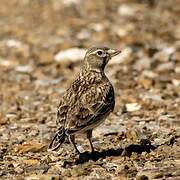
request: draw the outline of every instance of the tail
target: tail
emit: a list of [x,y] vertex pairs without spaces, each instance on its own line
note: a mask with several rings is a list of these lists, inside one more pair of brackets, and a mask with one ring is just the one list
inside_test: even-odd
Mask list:
[[64,127],[61,127],[56,133],[52,141],[49,146],[49,149],[53,151],[57,150],[63,143],[65,141],[66,135]]

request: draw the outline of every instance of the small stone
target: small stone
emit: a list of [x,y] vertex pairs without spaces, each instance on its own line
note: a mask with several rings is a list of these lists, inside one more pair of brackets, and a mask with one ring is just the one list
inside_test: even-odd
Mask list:
[[30,73],[34,70],[33,69],[30,65],[21,65],[17,66],[15,70],[20,73]]
[[4,114],[0,113],[0,125],[3,125],[7,123],[7,118],[4,117]]
[[66,7],[73,5],[73,4],[77,4],[81,1],[79,0],[62,0],[62,4],[63,2],[64,6],[68,6]]
[[91,24],[90,26],[94,31],[99,32],[103,31],[104,27],[105,26],[101,23],[94,23],[96,24]]
[[170,55],[176,50],[173,48],[167,48],[163,49],[163,50],[156,53],[153,58],[156,60],[158,60],[162,62],[168,62],[170,58]]
[[[14,39],[7,39],[9,40],[5,40],[1,43],[5,43],[4,44],[8,50],[8,57],[11,59],[16,60],[20,60],[22,58],[29,58],[30,54],[30,50],[29,45],[26,44],[18,40]],[[18,53],[18,57],[17,55]]]
[[154,139],[154,144],[157,146],[164,145],[166,141],[166,139],[162,138],[158,138]]
[[12,48],[13,47],[18,48],[22,46],[22,43],[19,41],[14,39],[10,39],[6,41],[6,44],[7,46]]
[[175,51],[177,52],[174,52],[171,58],[171,60],[176,61],[178,61],[176,62],[180,61],[180,51]]
[[128,24],[122,27],[116,27],[115,25],[114,30],[119,37],[124,37],[128,35],[129,33],[130,32],[134,30],[135,28],[136,27],[132,24]]
[[10,69],[16,67],[18,63],[16,62],[18,61],[12,60],[14,61],[10,60],[4,59],[0,57],[0,68],[1,66],[4,67],[9,68]]
[[51,85],[58,84],[65,78],[62,77],[60,77],[56,79],[51,79],[45,78],[36,80],[35,82],[38,87],[41,86],[47,86]]
[[25,171],[20,167],[19,166],[14,169],[16,173],[17,172],[19,174],[21,174]]
[[152,80],[145,78],[141,77],[138,81],[145,89],[150,89],[150,88],[152,85]]
[[136,142],[139,138],[138,132],[136,130],[132,129],[131,129],[127,131],[126,135],[127,139],[133,141],[131,142]]
[[46,174],[42,175],[38,174],[40,175],[32,175],[25,178],[25,180],[58,180],[62,178],[61,176],[52,174]]
[[175,72],[179,74],[180,74],[180,67],[175,67]]
[[148,58],[141,58],[143,59],[139,59],[134,65],[134,69],[139,70],[137,71],[141,71],[145,69],[150,69],[151,65],[151,60]]
[[85,49],[76,48],[72,48],[70,49],[66,49],[68,50],[61,51],[54,56],[54,60],[60,62],[58,61],[67,60],[75,61],[83,59],[85,55],[86,51]]
[[164,48],[163,51],[165,53],[169,55],[172,55],[175,51],[176,49],[173,47],[166,47],[168,48]]
[[81,30],[77,35],[77,38],[81,40],[90,38],[91,35],[89,31],[85,29]]
[[138,174],[136,178],[138,179],[136,180],[149,180],[150,177],[144,174]]
[[53,62],[53,53],[49,50],[47,48],[44,48],[39,50],[41,52],[38,52],[38,59],[39,63],[44,65],[49,64]]
[[35,152],[39,152],[43,150],[45,147],[45,145],[40,143],[34,142],[28,142],[30,143],[25,143],[21,145],[17,145],[19,146],[15,147],[15,151],[19,153]]
[[180,80],[174,79],[172,79],[172,81],[173,85],[178,86],[176,87],[180,86]]
[[126,108],[128,112],[130,112],[137,111],[141,109],[141,105],[140,105],[137,103],[129,103],[131,104],[126,104]]
[[143,74],[143,76],[151,79],[155,79],[158,75],[152,71],[148,70],[144,70],[142,74]]
[[13,119],[17,117],[17,114],[15,113],[8,113],[7,112],[6,117],[11,119],[12,118]]
[[[51,166],[48,170],[48,174],[55,174],[53,175],[58,174],[56,175],[61,174],[61,166],[63,165],[57,164],[53,166]],[[58,180],[59,180],[59,179],[58,178]]]
[[163,72],[170,71],[174,70],[174,63],[172,62],[166,62],[168,63],[159,64],[157,68],[158,73],[159,72]]
[[161,94],[157,94],[154,92],[150,92],[146,93],[142,95],[140,95],[140,98],[144,99],[142,100],[151,99],[157,101],[162,101],[163,99],[162,100],[162,95]]
[[126,4],[123,4],[119,6],[118,9],[118,14],[122,16],[126,16],[131,17],[135,15],[136,14],[136,10],[132,7],[130,7],[130,6]]
[[25,159],[27,160],[23,160],[23,164],[24,163],[31,166],[36,165],[40,163],[37,159]]

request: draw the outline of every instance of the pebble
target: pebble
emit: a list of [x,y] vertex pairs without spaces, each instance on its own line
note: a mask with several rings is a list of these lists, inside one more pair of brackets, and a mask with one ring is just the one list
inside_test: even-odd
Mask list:
[[135,16],[136,12],[136,10],[132,7],[130,7],[130,6],[126,4],[123,4],[119,6],[118,9],[118,14],[122,16],[125,16],[130,17]]
[[147,58],[141,58],[143,59],[139,59],[134,65],[134,69],[135,69],[139,71],[146,69],[150,69],[151,65],[151,59]]
[[62,0],[62,4],[63,2],[64,6],[68,6],[66,7],[73,5],[73,4],[77,4],[81,1],[79,0]]
[[20,167],[19,166],[14,169],[16,173],[17,172],[19,174],[21,174],[25,171]]
[[157,52],[154,56],[153,58],[156,60],[158,60],[162,62],[168,62],[170,58],[170,55],[176,50],[172,47],[168,48],[166,48],[161,51]]
[[130,104],[126,104],[126,108],[128,112],[131,112],[136,111],[141,109],[141,105],[140,105],[137,103],[128,103]]
[[163,63],[158,65],[157,70],[159,72],[163,72],[170,71],[174,70],[174,63],[172,62],[166,62],[168,63]]
[[16,67],[15,70],[20,73],[30,73],[34,70],[33,69],[30,65],[20,65]]
[[5,125],[7,122],[7,118],[6,118],[2,116],[1,115],[0,113],[0,125]]
[[17,48],[18,48],[22,46],[22,43],[19,41],[14,39],[10,39],[6,41],[6,45],[9,47],[14,48],[12,47]]
[[35,82],[37,86],[46,86],[58,84],[65,78],[62,77],[60,77],[56,79],[47,79],[49,78],[39,79],[35,81]]
[[162,101],[162,98],[160,94],[157,94],[153,92],[148,92],[142,95],[141,93],[140,98],[141,98],[145,100],[147,99],[151,99],[157,101]]
[[28,142],[30,143],[25,143],[21,145],[21,144],[16,147],[15,150],[16,152],[21,153],[34,152],[38,152],[42,151],[45,147],[45,145],[40,143],[34,142]]
[[33,175],[23,178],[26,180],[57,180],[61,179],[61,176],[60,175],[46,174],[42,175],[38,174],[40,175]]
[[4,59],[0,57],[0,68],[1,66],[4,67],[9,68],[13,68],[17,66],[18,62],[17,64],[17,61],[13,60],[15,61],[7,60],[9,59]]
[[93,30],[97,32],[101,32],[104,28],[104,25],[101,23],[94,23],[89,26],[93,29]]
[[144,77],[146,77],[152,79],[156,78],[156,77],[159,75],[154,72],[150,70],[144,70],[142,73]]
[[178,86],[176,87],[180,86],[180,80],[174,79],[172,79],[172,81],[173,85]]
[[85,29],[81,30],[77,35],[77,38],[81,40],[85,39],[89,39],[91,35],[89,31]]
[[179,74],[180,74],[180,65],[179,67],[175,67],[175,72]]
[[59,52],[54,56],[54,60],[58,62],[64,60],[68,60],[75,61],[83,59],[85,55],[86,51],[86,49],[76,48],[73,48],[65,50]]

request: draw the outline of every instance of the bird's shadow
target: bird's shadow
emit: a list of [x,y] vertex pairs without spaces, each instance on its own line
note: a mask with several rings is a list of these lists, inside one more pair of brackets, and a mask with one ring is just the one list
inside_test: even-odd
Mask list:
[[116,149],[110,149],[104,150],[100,152],[96,151],[92,152],[85,152],[80,154],[78,159],[74,162],[71,162],[65,161],[63,166],[66,167],[68,165],[77,164],[75,165],[82,164],[89,161],[90,160],[96,161],[100,159],[100,158],[104,158],[103,159],[110,156],[121,156],[119,155],[125,156],[129,156],[134,152],[138,154],[141,154],[143,152],[147,152],[147,153],[151,152],[151,151],[156,149],[156,146],[149,144],[144,144],[140,145],[136,144],[132,144],[130,145],[124,149],[120,148]]

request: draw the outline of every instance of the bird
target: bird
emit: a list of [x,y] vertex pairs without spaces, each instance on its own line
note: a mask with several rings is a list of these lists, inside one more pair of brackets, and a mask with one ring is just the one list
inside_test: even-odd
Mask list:
[[49,150],[56,151],[63,144],[66,138],[68,138],[70,142],[74,147],[75,151],[79,154],[81,154],[76,145],[75,140],[76,135],[81,134],[85,134],[90,144],[91,152],[95,152],[92,142],[92,133],[93,129],[103,123],[110,113],[114,110],[115,102],[115,95],[113,86],[104,71],[106,66],[110,60],[121,52],[120,50],[101,46],[96,46],[88,49],[82,62],[82,65],[79,73],[75,79],[70,85],[69,87],[62,96],[57,111],[57,117],[56,122],[58,129],[56,133],[49,146]]

